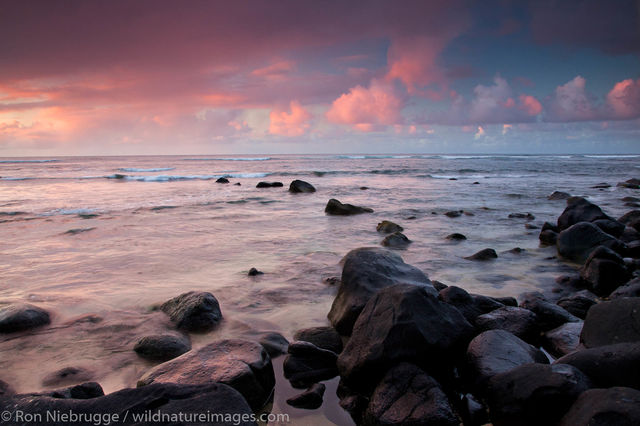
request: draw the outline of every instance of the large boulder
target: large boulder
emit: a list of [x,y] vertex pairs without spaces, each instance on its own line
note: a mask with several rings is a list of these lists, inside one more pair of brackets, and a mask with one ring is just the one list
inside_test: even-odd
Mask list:
[[191,291],[180,295],[166,302],[160,306],[160,309],[168,315],[173,323],[180,329],[198,332],[207,331],[212,329],[217,326],[222,319],[222,315],[218,301],[211,293]]
[[565,364],[549,365],[533,363],[519,366],[509,371],[495,375],[489,381],[487,393],[487,398],[490,409],[492,423],[496,426],[532,426],[556,424],[569,409],[578,396],[593,386],[587,376],[575,367]]
[[559,254],[563,257],[569,260],[580,263],[584,262],[595,248],[602,245],[617,251],[623,249],[623,244],[612,236],[604,232],[599,228],[591,223],[587,222],[579,222],[564,230],[558,234],[556,244]]
[[469,344],[467,351],[467,362],[475,385],[480,391],[484,389],[489,379],[497,374],[507,372],[518,366],[531,363],[548,363],[547,357],[538,349],[505,330],[490,330],[477,335]]
[[363,418],[362,425],[392,425],[415,426],[423,425],[456,426],[460,424],[459,420],[454,414],[446,396],[438,383],[417,366],[407,363],[401,363],[389,370],[373,392]]
[[380,374],[399,362],[406,361],[416,364],[430,371],[441,372],[463,349],[473,334],[473,328],[456,308],[441,301],[424,287],[406,284],[398,284],[379,291],[366,305],[355,324],[352,335],[338,359],[338,368],[344,380],[355,388],[366,388],[380,378]]
[[290,183],[289,190],[289,192],[296,193],[312,193],[316,191],[315,187],[309,183],[305,181],[299,180],[295,180]]
[[619,343],[621,344],[610,345],[587,349],[579,350],[566,355],[556,360],[554,364],[569,364],[577,368],[589,376],[595,385],[599,387],[625,386],[640,389],[640,347],[640,343]]
[[137,386],[145,386],[154,383],[172,383],[200,385],[215,382],[227,384],[241,393],[253,409],[259,409],[270,399],[275,383],[274,372],[270,358],[262,346],[254,342],[239,340],[222,340],[207,345],[196,351],[191,351],[177,358],[154,367],[141,377]]
[[580,395],[567,413],[560,422],[559,426],[635,426],[640,424],[640,391],[634,389],[621,387],[616,387],[608,389],[593,389],[586,391]]
[[175,358],[187,352],[191,349],[191,344],[188,336],[180,333],[172,333],[168,332],[163,334],[145,336],[138,340],[134,347],[134,351],[141,357],[152,360],[165,361]]
[[330,379],[338,375],[338,372],[336,364],[338,355],[332,351],[320,348],[309,342],[299,341],[294,341],[289,344],[288,351],[289,353],[283,363],[283,369],[285,378],[289,380],[292,386],[296,388],[305,388],[317,382]]
[[621,298],[601,303],[592,307],[589,311],[585,319],[581,337],[582,341],[586,347],[594,347],[627,342],[640,342],[640,298],[636,297],[630,298]]
[[299,330],[294,334],[294,340],[309,342],[322,349],[330,350],[335,353],[340,353],[343,348],[342,340],[339,334],[331,327],[314,327],[305,329]]
[[350,204],[342,204],[339,200],[335,199],[330,199],[327,204],[325,208],[325,213],[331,215],[353,215],[365,213],[371,213],[374,211],[369,208],[357,206]]
[[558,327],[563,324],[569,322],[578,322],[581,320],[574,316],[560,306],[546,300],[543,295],[537,292],[532,292],[521,295],[520,307],[527,309],[536,314],[539,327],[542,331],[546,331]]
[[493,330],[505,330],[513,334],[523,340],[529,342],[537,341],[540,333],[540,329],[537,323],[537,315],[527,309],[509,306],[506,306],[476,317],[475,325],[482,331]]
[[427,276],[419,269],[405,263],[399,255],[381,248],[359,248],[351,251],[344,257],[341,283],[328,316],[332,324],[341,335],[350,335],[354,323],[367,302],[377,291],[394,284],[410,284],[424,287],[435,296],[437,294]]
[[557,225],[560,231],[564,230],[579,222],[593,222],[600,219],[612,219],[607,215],[596,205],[581,197],[571,197],[567,199],[567,206],[563,212],[558,218]]
[[0,309],[0,333],[8,333],[27,330],[49,324],[50,322],[50,317],[48,312],[38,307],[28,304],[11,304]]
[[[75,414],[80,419],[87,418],[92,420],[75,422],[79,424],[95,424],[97,414],[101,415],[100,420],[104,420],[104,415],[109,413],[111,424],[166,424],[151,416],[165,416],[175,420],[170,424],[188,424],[177,422],[179,418],[197,418],[204,415],[206,421],[196,421],[187,423],[193,425],[228,425],[232,423],[238,425],[257,425],[252,419],[252,410],[240,393],[231,387],[221,383],[209,383],[205,385],[188,385],[163,383],[132,389],[124,389],[104,396],[88,399],[60,398],[48,396],[18,395],[0,400],[0,409],[13,413],[20,412],[45,419],[50,413]],[[6,424],[25,426],[34,425],[33,418],[24,417],[20,420],[16,417],[4,419]],[[53,425],[66,425],[70,422],[61,421],[46,423]]]
[[603,246],[599,246],[591,253],[580,272],[581,277],[584,281],[588,282],[592,291],[599,296],[605,296],[609,294],[619,286],[630,280],[631,276],[622,258],[612,250]]

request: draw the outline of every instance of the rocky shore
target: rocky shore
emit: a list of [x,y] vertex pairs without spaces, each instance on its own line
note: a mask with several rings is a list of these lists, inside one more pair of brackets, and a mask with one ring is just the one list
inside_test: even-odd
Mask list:
[[[213,333],[224,319],[221,305],[212,293],[191,291],[153,307],[173,325],[164,332],[141,337],[131,350],[156,364],[137,379],[137,386],[105,395],[101,386],[91,380],[91,373],[80,369],[62,370],[51,376],[51,383],[61,383],[59,390],[17,395],[10,384],[0,380],[0,411],[43,414],[49,411],[71,411],[82,414],[113,412],[122,418],[129,413],[161,412],[167,414],[213,412],[231,415],[246,415],[238,422],[222,417],[212,421],[177,421],[170,424],[256,424],[256,415],[269,412],[277,379],[272,360],[283,356],[283,376],[299,393],[286,401],[294,408],[313,410],[322,406],[327,387],[321,383],[339,376],[337,396],[356,424],[369,425],[611,425],[640,425],[640,211],[633,210],[616,219],[586,199],[555,191],[549,198],[567,202],[556,223],[545,223],[540,229],[540,244],[556,246],[559,257],[575,267],[575,274],[558,277],[553,293],[528,292],[514,297],[489,297],[431,280],[423,271],[406,263],[398,253],[411,243],[402,226],[386,220],[378,225],[382,246],[351,249],[342,260],[342,276],[334,281],[338,290],[327,316],[330,324],[296,331],[290,342],[278,332],[263,333],[254,340],[223,339],[192,350],[192,333]],[[37,306],[22,304],[0,308],[0,333],[15,333],[51,326],[50,314]],[[350,205],[331,198],[324,211],[329,215],[353,215],[373,212],[370,208]],[[488,247],[464,259],[490,263],[500,255]],[[289,192],[313,194],[316,188],[304,181],[293,181]],[[33,424],[23,418],[11,417],[5,424]],[[452,241],[465,240],[465,236],[457,232],[446,237]],[[516,213],[518,219],[534,220],[530,213]],[[282,183],[260,183],[259,188],[279,187]],[[61,420],[43,424],[68,424]],[[137,424],[131,419],[120,423]]]

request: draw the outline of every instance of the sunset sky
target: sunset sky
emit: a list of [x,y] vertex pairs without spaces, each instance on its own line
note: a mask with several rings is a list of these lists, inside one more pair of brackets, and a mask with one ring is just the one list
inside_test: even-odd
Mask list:
[[157,154],[354,153],[640,153],[640,2],[631,0],[572,1],[567,0],[411,1],[309,1],[305,0],[241,1],[0,1],[0,156]]

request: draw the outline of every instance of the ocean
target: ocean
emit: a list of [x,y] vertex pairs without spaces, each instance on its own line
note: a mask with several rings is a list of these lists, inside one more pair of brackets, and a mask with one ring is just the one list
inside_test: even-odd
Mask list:
[[[540,226],[546,221],[555,222],[566,202],[546,199],[555,190],[588,197],[615,218],[632,209],[621,198],[638,194],[637,190],[616,187],[617,182],[640,176],[640,155],[263,155],[257,156],[171,156],[0,158],[0,304],[27,301],[53,313],[52,326],[26,335],[0,337],[0,378],[24,393],[43,390],[42,377],[63,367],[79,366],[108,392],[132,385],[152,364],[136,356],[131,348],[140,336],[165,327],[166,319],[150,307],[190,290],[211,291],[219,301],[225,320],[214,332],[191,336],[194,349],[222,337],[250,338],[264,331],[279,331],[288,339],[300,328],[324,325],[336,290],[326,279],[340,275],[340,259],[352,248],[379,245],[384,236],[376,232],[376,223],[387,219],[404,226],[404,233],[413,243],[398,252],[406,262],[421,268],[431,279],[490,296],[515,296],[526,291],[552,292],[557,276],[575,271],[575,266],[557,259],[554,247],[540,247],[537,229],[526,229],[525,224]],[[283,401],[295,393],[279,375],[273,411],[290,413],[296,424],[348,424],[350,420],[335,399],[336,378],[329,383],[323,408],[310,412],[291,408]],[[330,198],[374,209],[373,213],[346,217],[325,215],[324,208]],[[490,262],[472,262],[463,258],[489,246],[498,252],[498,259]],[[308,181],[318,189],[313,194],[292,194],[286,190],[293,179]],[[257,189],[258,181],[281,181],[285,187]],[[455,243],[444,238],[455,231],[464,234],[468,240]],[[260,277],[246,276],[252,266],[264,272]],[[464,212],[452,219],[443,213],[454,210]],[[281,374],[282,356],[274,362],[277,374]],[[513,213],[531,214],[536,218],[508,217]],[[229,178],[230,184],[215,183],[222,176]],[[525,250],[520,253],[508,252],[516,246]],[[609,188],[592,188],[607,181]]]

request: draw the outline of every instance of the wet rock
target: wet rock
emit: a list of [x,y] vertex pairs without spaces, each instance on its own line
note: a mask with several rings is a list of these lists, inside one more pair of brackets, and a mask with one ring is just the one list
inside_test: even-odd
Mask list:
[[464,235],[459,233],[453,233],[451,234],[450,234],[445,237],[447,240],[458,241],[466,240],[468,238]]
[[581,319],[585,318],[589,309],[597,303],[597,296],[589,291],[587,290],[582,290],[562,298],[558,300],[557,304],[573,315]]
[[0,333],[8,333],[27,330],[49,324],[50,322],[50,317],[48,312],[38,307],[28,304],[12,304],[0,309]]
[[260,181],[256,186],[256,188],[268,188],[279,187],[283,187],[283,183],[281,182],[270,182]]
[[515,254],[521,254],[526,252],[526,250],[522,248],[518,247],[516,247],[514,248],[509,250],[504,253]]
[[146,336],[137,341],[134,347],[134,351],[140,356],[147,359],[152,360],[166,361],[177,357],[187,352],[191,349],[191,344],[188,336],[178,333],[166,333],[156,335]]
[[490,330],[477,335],[469,344],[467,351],[467,361],[474,379],[475,384],[479,390],[484,389],[489,379],[497,374],[507,372],[518,366],[531,363],[548,363],[546,356],[538,349],[505,330]]
[[247,275],[250,276],[254,276],[261,275],[265,274],[263,272],[259,270],[254,267],[252,267],[249,271]]
[[584,281],[588,282],[592,291],[599,296],[605,296],[609,294],[619,286],[629,281],[631,275],[627,269],[622,258],[611,250],[603,246],[599,246],[591,253],[580,272],[580,276]]
[[640,198],[635,197],[631,196],[626,196],[622,198],[621,201],[628,202],[640,202]]
[[268,332],[270,333],[265,333],[260,336],[258,341],[263,347],[272,359],[273,358],[287,353],[289,342],[286,338],[279,333],[275,332]]
[[628,388],[618,387],[607,389],[593,389],[586,391],[580,395],[558,425],[562,426],[631,426],[640,424],[640,391]]
[[405,263],[400,256],[390,251],[379,248],[359,248],[349,252],[343,260],[343,267],[341,283],[329,313],[328,317],[335,329],[342,335],[350,335],[354,323],[367,302],[377,291],[394,284],[410,284],[424,287],[435,296],[436,292],[427,276],[419,269]]
[[521,294],[521,300],[520,307],[527,309],[536,314],[539,327],[543,332],[557,327],[568,322],[578,322],[581,320],[571,314],[563,308],[546,300],[542,294],[535,292]]
[[626,181],[618,183],[617,186],[622,187],[633,189],[640,189],[640,179],[632,178]]
[[224,177],[221,177],[217,179],[216,182],[217,183],[227,184],[230,183],[228,179]]
[[322,349],[326,349],[338,354],[343,350],[343,344],[340,335],[331,327],[314,327],[297,331],[294,335],[294,340],[309,342]]
[[438,293],[438,298],[444,302],[456,307],[470,324],[474,324],[478,316],[499,308],[503,306],[502,304],[484,296],[477,295],[474,297],[463,289],[455,286],[449,286]]
[[555,356],[560,357],[577,350],[580,344],[580,335],[582,330],[583,324],[582,322],[574,322],[564,324],[554,329],[548,331],[544,334],[545,348],[546,349]]
[[401,363],[389,370],[373,392],[362,423],[366,425],[443,425],[457,426],[460,422],[453,412],[450,404],[445,394],[438,383],[417,366],[407,363]]
[[43,378],[42,383],[45,386],[61,386],[89,381],[93,379],[94,375],[93,373],[86,369],[81,367],[66,367],[48,374]]
[[581,336],[581,340],[587,348],[627,342],[640,342],[640,298],[634,297],[632,298],[621,298],[606,302],[600,303],[592,307],[587,314]]
[[[96,413],[109,413],[112,420],[116,414],[121,422],[127,417],[131,423],[133,413],[140,416],[148,413],[169,416],[185,416],[194,417],[208,412],[223,416],[220,421],[214,416],[208,425],[229,425],[229,419],[239,419],[235,424],[242,425],[256,425],[256,422],[248,421],[253,412],[241,394],[231,387],[220,383],[210,383],[206,385],[156,384],[135,389],[124,389],[104,396],[88,399],[74,399],[54,398],[49,396],[17,395],[2,401],[3,408],[11,412],[19,411],[45,419],[48,413],[56,412],[65,414],[71,412],[77,415],[95,418]],[[15,421],[14,425],[31,425],[34,423]],[[136,424],[149,424],[154,423],[150,420]]]
[[624,225],[629,226],[633,228],[640,233],[640,210],[634,210],[625,214],[619,218],[619,222],[623,223]]
[[1,380],[0,381],[0,398],[2,397],[14,395],[15,393],[14,389],[7,383]]
[[381,245],[391,248],[402,249],[406,248],[412,241],[406,237],[403,233],[397,232],[392,234],[388,235],[382,240]]
[[607,215],[596,205],[581,197],[572,197],[567,200],[567,206],[563,212],[559,217],[557,221],[557,225],[560,231],[565,230],[574,225],[581,222],[592,222],[601,219],[613,219]]
[[542,230],[540,234],[539,235],[539,239],[543,244],[548,245],[554,245],[557,243],[557,239],[558,235],[555,231],[549,230]]
[[616,220],[610,219],[601,219],[591,222],[600,228],[604,232],[617,238],[621,236],[625,228],[625,224],[622,223]]
[[478,328],[483,331],[492,330],[504,330],[513,334],[523,340],[529,342],[533,342],[537,341],[540,333],[536,315],[528,309],[510,306],[506,306],[482,315],[478,316],[475,323]]
[[72,399],[90,399],[104,396],[104,392],[101,386],[95,382],[87,382],[66,388],[34,394],[34,396],[49,396],[53,398]]
[[310,409],[316,409],[321,406],[323,401],[323,397],[326,387],[324,384],[320,384],[316,383],[304,392],[286,400],[287,404],[297,408]]
[[232,387],[242,394],[253,409],[260,409],[270,399],[275,383],[274,372],[270,358],[262,346],[254,342],[233,339],[216,341],[195,351],[191,351],[177,358],[154,367],[141,377],[137,386],[145,386],[155,383],[174,383],[200,385],[208,384],[214,382],[226,384]]
[[640,297],[640,278],[635,278],[627,283],[626,285],[619,287],[610,294],[608,298],[610,299],[614,299],[626,297]]
[[295,180],[290,183],[289,190],[289,192],[296,193],[311,193],[316,192],[316,190],[314,186],[309,183],[305,181],[299,180]]
[[324,283],[330,286],[338,286],[341,284],[341,280],[340,277],[328,277],[323,280],[323,284]]
[[466,345],[473,333],[473,328],[456,308],[439,300],[426,287],[403,284],[398,284],[381,290],[368,301],[354,326],[352,335],[338,359],[338,365],[342,378],[355,388],[366,388],[374,383],[386,369],[401,361],[412,362],[422,367],[440,370],[452,362],[452,357]]
[[459,410],[464,425],[475,426],[486,425],[489,421],[487,409],[478,398],[476,398],[473,394],[467,393],[462,398]]
[[350,204],[344,204],[336,199],[330,199],[327,204],[325,208],[325,213],[331,215],[353,215],[365,213],[371,213],[374,211],[369,208],[357,206]]
[[338,355],[331,351],[320,348],[309,342],[295,341],[290,344],[288,350],[289,354],[285,359],[283,364],[284,374],[285,378],[290,381],[292,386],[296,388],[305,388],[316,382],[330,379],[338,375],[338,371],[336,365]]
[[539,226],[529,223],[525,223],[524,225],[525,229],[533,230],[541,228]]
[[385,220],[379,223],[378,223],[376,228],[377,232],[388,234],[392,233],[401,232],[404,230],[403,227],[395,223],[390,221]]
[[640,370],[637,365],[640,365],[640,343],[623,343],[579,350],[568,354],[556,360],[554,364],[568,364],[572,365],[588,375],[597,387],[625,386],[640,389]]
[[534,218],[536,217],[532,214],[527,212],[528,213],[512,213],[508,215],[509,218],[524,219],[528,221],[536,219]]
[[630,226],[626,226],[623,233],[620,237],[620,241],[627,243],[640,240],[640,232],[639,232],[634,228]]
[[565,200],[571,197],[572,196],[568,193],[560,191],[555,191],[546,198],[549,200]]
[[222,319],[222,314],[217,300],[211,293],[190,291],[170,300],[161,305],[160,309],[168,315],[173,323],[180,329],[198,332],[207,331],[212,329],[217,326]]
[[431,282],[433,286],[439,293],[442,290],[447,288],[449,286],[439,281],[435,280]]
[[497,258],[497,254],[494,249],[488,248],[486,248],[470,256],[464,257],[465,259],[470,260],[481,261],[485,261]]
[[560,232],[560,231],[556,225],[550,222],[544,222],[543,226],[542,224],[541,232],[548,230],[550,230],[556,233]]
[[447,216],[448,217],[453,218],[460,217],[462,213],[462,211],[448,211],[443,214]]
[[493,297],[494,300],[506,306],[508,306],[517,307],[518,305],[516,298],[508,296],[506,297]]
[[492,422],[494,426],[532,426],[556,424],[568,410],[581,393],[592,387],[590,380],[579,370],[569,365],[558,364],[554,365],[534,364],[530,364],[517,367],[507,372],[495,375],[490,379],[487,392]]
[[558,234],[557,243],[558,253],[565,258],[580,263],[584,262],[595,248],[602,245],[612,249],[620,248],[621,243],[610,235],[605,233],[596,226],[591,223],[585,222],[581,222],[571,226]]
[[593,189],[606,189],[611,187],[612,185],[605,182],[602,182],[590,187]]

